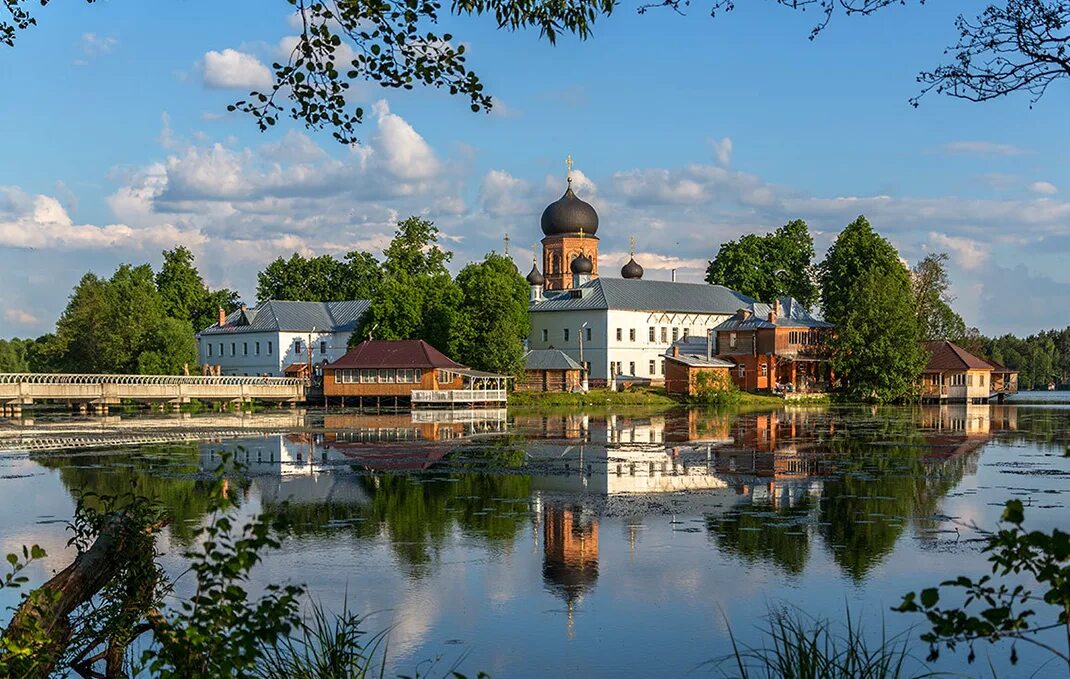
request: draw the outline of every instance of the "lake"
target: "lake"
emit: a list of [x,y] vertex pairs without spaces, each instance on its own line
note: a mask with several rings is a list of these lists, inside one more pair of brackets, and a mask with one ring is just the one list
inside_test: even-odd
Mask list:
[[[1030,405],[895,408],[795,407],[760,414],[694,410],[605,412],[505,411],[368,415],[351,412],[273,411],[252,415],[135,415],[98,419],[51,416],[0,425],[0,545],[3,554],[35,542],[48,549],[48,559],[27,569],[34,584],[70,562],[65,522],[71,517],[77,492],[117,493],[133,488],[164,503],[175,518],[160,537],[164,566],[172,576],[184,571],[183,551],[204,519],[212,472],[226,453],[246,465],[247,479],[238,483],[243,516],[267,512],[285,521],[282,543],[255,571],[255,586],[287,581],[307,584],[312,596],[329,606],[367,613],[369,632],[389,629],[389,671],[442,675],[455,666],[471,676],[482,670],[496,677],[722,675],[712,662],[730,652],[729,629],[746,643],[761,643],[757,629],[771,608],[787,603],[810,615],[843,620],[847,608],[877,638],[883,625],[894,635],[922,620],[889,610],[907,593],[959,575],[987,574],[980,530],[995,527],[1006,499],[1024,500],[1028,527],[1047,530],[1070,523],[1070,409]],[[1030,676],[1050,658],[1041,651],[1020,645],[1018,666],[1008,664],[1009,647],[980,644],[975,665],[945,651],[931,669],[989,677],[988,660],[1001,676]],[[7,621],[16,595],[0,590],[0,621]],[[1056,630],[1047,640],[1063,649],[1066,643]],[[928,649],[919,642],[914,647],[919,665]],[[178,594],[189,590],[188,576],[178,581]]]

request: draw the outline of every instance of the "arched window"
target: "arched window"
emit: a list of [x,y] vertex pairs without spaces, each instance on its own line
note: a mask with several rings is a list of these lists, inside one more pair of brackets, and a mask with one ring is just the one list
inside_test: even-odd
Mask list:
[[555,254],[552,257],[552,272],[556,274],[560,272],[560,259],[559,255]]

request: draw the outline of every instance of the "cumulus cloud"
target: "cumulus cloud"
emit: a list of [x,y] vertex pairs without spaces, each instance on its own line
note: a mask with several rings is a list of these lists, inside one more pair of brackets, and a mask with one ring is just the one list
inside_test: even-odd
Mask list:
[[29,311],[19,308],[9,308],[4,311],[4,316],[5,320],[16,325],[27,326],[34,326],[40,324],[40,319]]
[[221,51],[207,51],[202,60],[202,74],[204,83],[209,87],[218,88],[268,89],[272,86],[273,78],[271,71],[253,55],[228,48]]
[[378,123],[378,132],[373,140],[382,156],[382,166],[397,177],[409,180],[430,179],[440,171],[440,164],[434,152],[422,136],[406,121],[399,116],[390,112],[389,106],[384,99],[374,103],[373,109]]
[[719,165],[723,166],[727,166],[731,164],[731,160],[733,148],[733,143],[731,137],[725,137],[721,139],[712,139],[708,140],[712,150],[714,157]]
[[531,199],[531,186],[529,182],[515,177],[504,170],[490,170],[484,177],[481,183],[479,191],[479,199],[482,209],[488,214],[495,217],[532,214],[535,208]]
[[1032,192],[1043,195],[1052,195],[1058,192],[1057,187],[1052,183],[1045,181],[1037,181],[1030,184],[1029,188]]
[[954,262],[966,270],[975,270],[988,260],[990,252],[987,246],[972,239],[958,236],[952,236],[942,233],[933,232],[929,234],[929,240],[935,251],[949,251]]
[[947,143],[940,146],[938,150],[947,154],[957,155],[966,154],[981,155],[1014,156],[1022,155],[1027,152],[1020,147],[1014,145],[980,140],[968,140]]

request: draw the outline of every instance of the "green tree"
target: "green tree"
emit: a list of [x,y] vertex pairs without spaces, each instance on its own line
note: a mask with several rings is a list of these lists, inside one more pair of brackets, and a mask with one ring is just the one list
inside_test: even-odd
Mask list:
[[10,340],[0,339],[0,372],[27,372],[30,370],[29,351],[29,347],[34,340],[22,340],[18,338],[14,338]]
[[769,302],[780,296],[790,295],[810,308],[817,302],[818,296],[813,259],[815,254],[812,237],[804,220],[793,220],[773,232],[762,236],[749,233],[738,240],[723,243],[716,256],[708,265],[706,279],[708,283],[722,285],[759,300]]
[[836,333],[832,342],[832,369],[843,378],[845,391],[853,397],[868,401],[887,402],[908,398],[915,392],[917,380],[928,358],[921,344],[921,337],[905,272],[897,277],[874,268],[863,274],[850,290],[850,303],[836,322]]
[[179,246],[172,250],[163,252],[163,264],[155,279],[165,315],[178,320],[189,321],[195,330],[200,330],[210,326],[217,322],[217,309],[222,308],[229,312],[240,304],[239,295],[234,290],[224,289],[212,291],[206,285],[195,265],[193,253],[187,247]]
[[851,308],[853,289],[864,274],[874,269],[895,279],[905,281],[909,292],[909,283],[906,269],[901,262],[894,246],[888,241],[875,232],[864,216],[859,216],[840,233],[818,269],[825,319],[837,324]]
[[279,257],[258,274],[257,299],[261,302],[272,300],[309,301],[324,302],[371,298],[378,288],[382,273],[377,261],[369,252],[352,251],[346,254],[343,261],[328,255],[307,258],[295,252],[289,259]]
[[467,326],[458,348],[458,360],[475,368],[515,376],[522,375],[524,364],[523,342],[530,331],[528,312],[529,287],[511,259],[492,252],[487,255],[482,262],[469,264],[462,269],[455,280],[461,294],[460,317]]
[[911,270],[911,284],[922,335],[924,339],[946,339],[960,342],[965,336],[967,331],[964,321],[951,307],[954,297],[949,293],[950,283],[946,268],[948,257],[947,253],[929,253]]

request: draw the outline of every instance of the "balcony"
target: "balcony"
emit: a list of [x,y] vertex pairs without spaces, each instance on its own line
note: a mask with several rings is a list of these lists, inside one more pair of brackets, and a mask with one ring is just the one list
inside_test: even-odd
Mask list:
[[507,391],[503,389],[457,389],[453,390],[413,390],[411,394],[411,403],[413,407],[426,406],[445,406],[493,403],[505,403],[507,399]]

